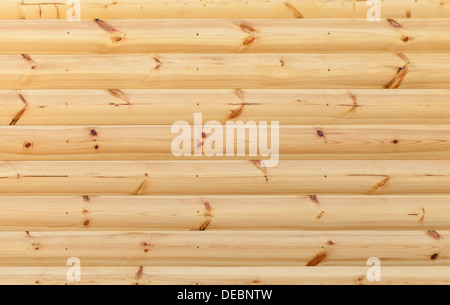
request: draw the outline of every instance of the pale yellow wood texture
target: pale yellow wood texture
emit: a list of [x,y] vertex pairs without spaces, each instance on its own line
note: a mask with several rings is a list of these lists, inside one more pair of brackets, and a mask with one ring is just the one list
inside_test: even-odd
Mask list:
[[[196,18],[203,19],[226,18],[267,18],[276,19],[329,18],[366,18],[369,7],[365,1],[355,0],[325,0],[321,1],[315,0],[275,0],[267,1],[251,0],[247,1],[237,0],[222,1],[218,0],[207,1],[197,0],[177,1],[155,0],[81,0],[80,12],[83,19],[106,18],[116,18],[120,19],[139,18]],[[62,0],[53,2],[44,2],[40,0],[2,0],[2,10],[0,10],[0,19],[40,19],[67,18],[68,11],[75,6]],[[382,3],[381,18],[450,18],[450,4],[445,0],[384,0]]]
[[[52,160],[70,161],[75,160],[234,160],[243,160],[270,159],[260,157],[257,139],[250,139],[248,134],[243,137],[238,137],[235,132],[231,133],[222,125],[212,125],[215,131],[195,134],[191,127],[190,155],[177,157],[172,150],[172,141],[179,135],[178,128],[172,134],[172,126],[144,126],[140,125],[104,126],[90,126],[0,126],[0,159],[17,161]],[[450,159],[450,125],[367,125],[356,127],[352,125],[298,125],[294,126],[282,125],[279,129],[279,159],[284,160],[356,160],[407,159],[411,160]],[[223,149],[215,151],[221,155],[209,156],[205,154],[211,145],[204,142],[211,141],[213,146],[216,141],[208,138],[219,132],[224,132],[216,144],[223,143]],[[231,157],[226,154],[229,142],[234,143],[234,148],[241,146],[248,152],[243,156],[238,156],[236,152]],[[260,134],[258,125],[254,124],[247,133]],[[194,156],[194,150],[201,146],[204,151],[203,156]],[[250,148],[255,148],[255,154],[248,153]],[[273,127],[269,121],[269,136]],[[273,141],[270,136],[269,144]]]
[[0,36],[2,40],[0,47],[0,54],[51,54],[98,53],[102,54],[123,53],[236,53],[338,53],[414,52],[431,53],[450,49],[450,19],[426,20],[397,19],[394,25],[388,20],[373,22],[366,20],[339,19],[330,23],[327,19],[281,20],[162,20],[90,20],[75,22],[61,20],[15,21],[0,21]]
[[251,231],[310,230],[420,230],[431,228],[442,231],[448,229],[450,218],[450,196],[321,196],[308,195],[304,196],[118,196],[72,196],[62,197],[56,196],[36,197],[30,196],[0,197],[0,228],[4,231],[79,231],[131,230],[140,231],[146,230],[197,231],[222,231],[247,230]]
[[13,161],[0,163],[0,179],[2,183],[1,195],[174,195],[249,194],[253,195],[264,194],[293,194],[297,195],[346,194],[388,195],[401,194],[445,194],[450,192],[450,161],[426,160],[347,161],[331,160],[292,161],[282,160],[277,167],[265,168],[264,162],[242,161],[139,161],[135,162],[121,161],[110,162],[106,161],[69,161],[65,162]]
[[[362,0],[90,0],[72,1],[2,0],[0,4],[0,284],[126,284],[249,285],[272,284],[450,284],[450,0],[381,0],[379,21],[369,21],[372,7]],[[276,166],[264,157],[262,139],[249,138],[249,131],[242,140],[224,130],[224,151],[231,144],[245,144],[245,155],[177,157],[171,146],[181,125],[194,124],[195,114],[202,114],[202,124],[216,125],[216,130],[192,130],[190,147],[208,149],[216,132],[228,122],[279,124],[279,157],[272,134],[268,140]],[[69,258],[81,260],[81,282],[71,282],[67,276]],[[370,282],[366,276],[373,256],[381,261],[381,282]],[[248,151],[259,143],[255,154]]]
[[419,231],[275,231],[222,231],[188,232],[156,231],[148,232],[119,232],[113,231],[97,232],[68,232],[64,231],[54,232],[0,232],[0,266],[54,267],[65,266],[68,258],[77,256],[84,267],[103,266],[197,266],[213,267],[264,266],[268,267],[283,266],[365,266],[369,257],[378,257],[384,266],[449,266],[449,252],[448,231],[423,230]]
[[207,55],[203,54],[125,55],[6,55],[0,56],[0,89],[136,89],[159,88],[208,89],[234,89],[238,88],[253,89],[274,89],[278,88],[291,89],[342,89],[355,88],[394,89],[398,88],[407,89],[419,88],[424,89],[450,89],[450,54],[415,54],[411,55],[379,53],[379,54],[217,54]]
[[223,124],[230,120],[234,111],[244,106],[239,116],[231,120],[252,121],[279,121],[280,125],[326,124],[330,125],[403,124],[450,124],[450,89],[418,89],[396,90],[358,89],[313,90],[298,89],[228,90],[214,89],[208,90],[200,89],[124,90],[113,89],[107,90],[0,90],[0,125],[9,125],[20,111],[26,107],[19,120],[15,121],[15,125],[168,125],[181,120],[194,124],[194,113],[202,113],[204,122],[217,121]]
[[71,282],[67,280],[67,268],[59,267],[0,267],[0,283],[7,285],[19,284],[36,285],[380,285],[424,285],[437,284],[446,285],[450,284],[450,268],[443,266],[413,267],[396,267],[388,266],[382,268],[382,282],[369,282],[366,276],[369,267],[338,266],[308,267],[297,267],[293,266],[285,267],[166,267],[138,266],[136,267],[85,267],[81,268],[82,277],[80,282]]

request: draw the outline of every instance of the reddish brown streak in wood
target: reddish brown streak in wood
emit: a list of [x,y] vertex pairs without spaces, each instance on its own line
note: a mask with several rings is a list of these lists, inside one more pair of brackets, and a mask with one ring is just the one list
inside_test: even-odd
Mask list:
[[393,19],[387,19],[387,20],[390,24],[392,26],[397,29],[402,28],[403,26]]
[[244,93],[241,89],[235,89],[235,94],[243,103],[245,99]]
[[263,283],[259,280],[261,279],[255,279],[250,281],[249,281],[244,284],[249,285],[259,285]]
[[205,208],[207,212],[211,212],[212,209],[210,203],[206,201],[204,203]]
[[244,24],[239,24],[239,27],[245,32],[249,34],[257,33],[257,31],[252,27],[248,25]]
[[14,117],[10,123],[9,125],[16,125],[16,124],[21,118],[24,114],[28,107],[28,103],[22,94],[18,94],[20,99],[25,105]]
[[142,279],[144,270],[144,269],[143,265],[142,267],[141,265],[137,273],[135,278],[137,282],[138,281],[141,279]]
[[426,212],[424,208],[422,208],[422,216],[419,221],[419,223],[423,223],[424,221]]
[[320,205],[320,203],[317,196],[315,195],[309,195],[309,197],[311,200],[313,202],[318,205]]
[[154,71],[155,71],[159,70],[162,66],[163,65],[162,61],[158,58],[157,57],[153,57],[153,59],[156,63],[157,64],[155,68],[154,67]]
[[23,3],[26,1],[22,1],[21,4],[22,5],[26,6],[27,5],[31,6],[42,5],[65,5],[68,3],[54,2],[38,3]]
[[[131,105],[131,104],[128,98],[123,91],[122,91],[118,89],[108,89],[107,92],[108,92],[113,96],[126,102],[127,105]],[[114,104],[117,105],[121,105],[119,104]]]
[[254,43],[256,39],[256,37],[255,36],[251,36],[251,37],[246,38],[243,43],[244,46],[248,46]]
[[148,173],[145,173],[145,178],[143,182],[141,183],[136,192],[136,195],[140,195],[144,194],[145,190],[148,185],[149,181],[149,178]]
[[397,73],[391,81],[384,86],[385,89],[396,89],[400,87],[407,74],[409,71],[409,62],[402,67],[398,69]]
[[208,226],[211,224],[212,220],[212,210],[211,206],[209,202],[205,201],[203,203],[205,207],[205,211],[204,215],[206,219],[205,220],[202,224],[199,229],[199,231],[203,231],[207,230]]
[[268,181],[269,183],[268,172],[267,167],[265,165],[263,161],[259,160],[252,160],[251,162],[263,173],[267,183]]
[[228,117],[230,120],[233,119],[237,118],[242,115],[243,112],[245,108],[245,105],[246,104],[242,105],[238,108],[234,110],[233,109]]
[[95,22],[104,30],[109,33],[113,33],[118,32],[118,30],[109,24],[105,22],[104,21],[99,19],[95,19]]
[[327,258],[328,254],[328,252],[326,251],[319,253],[312,259],[308,262],[306,266],[317,266],[321,263]]
[[86,195],[84,197],[83,195],[83,200],[86,202],[90,202],[90,197]]
[[376,184],[372,191],[372,192],[376,192],[377,191],[381,188],[385,186],[390,182],[391,179],[388,175],[387,177],[383,179],[383,180]]
[[26,178],[66,178],[69,176],[65,175],[24,175],[21,177]]
[[147,242],[143,241],[142,243],[141,241],[141,248],[143,249],[144,253],[148,253],[149,252],[151,248],[151,244]]
[[427,230],[427,235],[428,235],[434,239],[439,240],[442,238],[440,234],[437,231],[433,230]]
[[[27,62],[31,63],[35,63],[33,59],[30,56],[26,54],[21,54],[21,55]],[[36,65],[32,65],[31,68],[32,70],[36,69]]]
[[396,55],[400,58],[406,62],[404,63],[410,63],[410,60],[405,54],[401,53],[397,53]]
[[30,62],[34,62],[30,56],[26,54],[21,54],[21,55],[26,61]]
[[350,111],[351,113],[355,113],[357,108],[361,106],[358,103],[358,99],[356,95],[351,92],[350,91],[349,95],[353,102],[352,109]]
[[256,41],[258,32],[252,27],[248,25],[244,24],[239,24],[240,29],[249,35],[243,42],[242,45],[246,47],[248,47],[250,46]]
[[296,7],[295,9],[295,6],[288,2],[284,2],[284,5],[290,9],[296,18],[304,18],[304,17],[301,13]]

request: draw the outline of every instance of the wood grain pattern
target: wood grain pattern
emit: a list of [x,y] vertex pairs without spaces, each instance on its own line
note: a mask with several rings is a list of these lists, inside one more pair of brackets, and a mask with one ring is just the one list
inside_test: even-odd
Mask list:
[[201,55],[195,54],[131,55],[34,55],[28,58],[18,55],[0,55],[0,89],[109,89],[113,88],[130,89],[162,89],[166,88],[199,89],[234,89],[238,88],[259,89],[348,89],[351,83],[352,88],[393,89],[399,88],[406,89],[450,89],[450,54],[419,55],[381,54],[255,54],[239,54]]
[[[210,53],[359,53],[363,52],[412,53],[422,52],[427,54],[450,49],[450,21],[446,19],[426,20],[397,19],[400,29],[394,27],[386,20],[375,22],[364,20],[339,19],[331,23],[325,19],[307,19],[303,20],[136,20],[94,20],[74,22],[60,20],[32,21],[0,21],[0,36],[2,40],[0,47],[0,54],[57,54],[92,53],[105,54],[122,53],[126,54],[135,53]],[[103,29],[106,25],[114,30]]]
[[217,121],[224,124],[230,119],[230,114],[240,106],[245,105],[245,110],[234,120],[251,121],[279,121],[280,125],[307,125],[322,124],[326,125],[407,124],[450,124],[450,89],[416,89],[394,90],[360,89],[345,90],[265,89],[260,90],[240,89],[231,90],[215,89],[210,90],[200,89],[125,90],[111,89],[109,90],[0,90],[0,125],[9,125],[14,117],[26,106],[26,111],[14,125],[169,125],[181,120],[194,124],[194,113],[202,113],[204,121]]
[[1,195],[178,195],[269,194],[305,195],[340,194],[382,195],[415,194],[447,194],[450,189],[450,161],[428,160],[345,161],[333,160],[292,161],[284,160],[276,167],[267,169],[267,173],[250,161],[139,161],[135,162],[121,161],[110,162],[106,161],[76,161],[58,162],[30,161],[4,162],[0,163],[0,180],[2,184]]
[[450,281],[450,267],[443,266],[411,267],[396,267],[388,266],[382,268],[382,282],[370,282],[365,278],[369,267],[338,266],[306,267],[168,267],[138,266],[140,267],[85,267],[81,269],[82,275],[81,282],[68,282],[66,275],[68,269],[63,267],[0,267],[0,284],[54,285],[380,285],[448,285]]
[[[78,1],[2,0],[0,15],[0,284],[127,284],[134,285],[189,284],[243,284],[450,284],[450,45],[450,0],[382,0],[380,20],[370,22],[370,2],[357,0],[185,0],[86,0]],[[248,153],[257,138],[241,140],[247,148],[244,157],[175,157],[172,151],[172,123],[193,124],[197,113],[202,113],[203,121],[222,126],[229,122],[280,123],[279,162],[275,167],[259,154]],[[197,130],[188,144],[192,147],[207,149],[213,138],[212,130]],[[381,261],[381,282],[368,282],[368,259],[375,257]],[[81,282],[70,282],[67,276],[69,258],[81,259]]]
[[[273,19],[332,18],[366,18],[369,7],[365,1],[353,0],[327,0],[323,1],[309,0],[277,0],[265,1],[251,0],[247,1],[233,0],[222,1],[214,0],[206,2],[199,0],[176,1],[154,0],[118,0],[111,2],[111,0],[82,0],[81,11],[81,19],[106,18],[131,19],[138,18],[190,18],[203,19],[226,18],[269,18]],[[0,12],[0,19],[49,19],[58,18],[63,19],[67,17],[67,11],[73,7],[64,1],[46,2],[39,0],[3,0],[3,8]],[[408,0],[383,0],[382,18],[450,18],[450,8],[447,1],[440,0],[428,0],[424,1]]]
[[[374,256],[380,258],[383,266],[448,266],[449,255],[448,231],[439,231],[440,238],[434,238],[429,235],[429,231],[418,231],[302,231],[281,232],[263,231],[252,232],[240,231],[172,232],[168,231],[152,232],[28,232],[0,232],[0,266],[47,267],[65,266],[68,258],[78,257],[84,267],[103,266],[184,266],[235,267],[244,266],[248,267],[305,266],[366,266],[367,259]],[[319,254],[322,259],[312,263]]]
[[[446,195],[440,196],[330,196],[305,195],[307,196],[161,196],[46,196],[39,197],[27,196],[0,196],[0,230],[5,231],[127,231],[165,230],[176,231],[266,231],[311,230],[319,231],[330,230],[422,230],[430,228],[437,230],[449,230],[450,215],[450,197]],[[209,212],[206,208],[205,203],[211,208]]]
[[[241,137],[229,132],[221,125],[210,125],[215,129],[211,133],[199,134],[192,128],[190,146],[191,155],[176,157],[172,151],[172,142],[180,133],[172,133],[172,126],[142,126],[136,125],[92,126],[0,126],[0,160],[24,161],[43,160],[53,161],[90,160],[242,160],[257,160],[259,148],[257,139],[251,139],[248,135]],[[338,160],[399,159],[420,160],[435,159],[450,160],[450,125],[383,125],[368,125],[356,128],[352,125],[337,126],[333,125],[300,125],[292,126],[284,125],[279,127],[279,159],[284,160]],[[204,155],[200,157],[194,155],[194,150],[201,146],[204,152],[216,142],[210,138],[212,144],[205,144],[204,140],[218,132],[222,132],[219,142],[223,141],[223,149],[219,150],[212,157]],[[234,143],[234,150],[241,145],[246,151],[245,156],[227,156],[228,142]],[[255,122],[248,132],[259,135],[258,126]],[[248,153],[251,148],[255,148],[255,154]],[[269,135],[271,126],[269,121]]]

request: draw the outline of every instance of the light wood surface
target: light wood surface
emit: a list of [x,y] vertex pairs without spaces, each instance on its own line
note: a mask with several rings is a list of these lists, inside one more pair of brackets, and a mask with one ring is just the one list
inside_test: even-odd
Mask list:
[[381,282],[370,282],[366,277],[369,267],[336,266],[310,267],[221,267],[166,267],[138,266],[134,267],[81,267],[81,282],[69,282],[66,275],[69,267],[0,267],[0,283],[7,285],[19,284],[36,285],[432,285],[448,285],[450,281],[450,267],[441,266],[437,267],[382,267],[381,272]]
[[[365,0],[195,0],[177,1],[155,0],[83,0],[79,1],[1,0],[0,13],[0,284],[151,284],[243,284],[450,284],[450,23],[450,0],[382,0],[380,20],[368,21],[371,8]],[[194,124],[195,113],[203,115],[203,123],[220,126],[230,121],[280,122],[278,165],[274,167],[259,154],[234,157],[174,156],[171,146],[177,134],[171,132],[172,124]],[[212,131],[195,130],[190,146],[207,148],[213,136]],[[381,282],[369,282],[367,259],[375,257],[381,261]],[[67,259],[78,258],[81,263],[81,282],[69,282]],[[245,138],[246,150],[256,142]]]
[[382,195],[405,194],[447,194],[450,190],[450,161],[428,160],[344,161],[334,160],[290,161],[282,160],[277,167],[266,168],[263,162],[241,161],[139,161],[135,162],[121,161],[110,162],[106,161],[76,161],[58,162],[30,161],[4,162],[0,163],[0,178],[2,182],[1,195],[176,195],[269,194],[293,194],[298,195],[345,194]]
[[[64,197],[54,196],[40,197],[26,196],[0,196],[0,230],[5,231],[86,231],[130,230],[141,231],[149,230],[194,231],[223,231],[246,230],[250,231],[313,230],[424,230],[430,228],[437,230],[445,230],[449,228],[450,216],[450,196],[323,196],[307,195],[303,196],[121,196],[68,196]],[[206,210],[205,202],[209,205],[210,211]]]
[[[172,134],[172,126],[144,126],[140,125],[106,126],[0,126],[0,160],[26,161],[41,160],[56,161],[91,160],[254,160],[260,158],[258,138],[250,138],[248,134],[242,138],[230,132],[223,125],[210,125],[215,131],[195,134],[195,129],[191,127],[190,155],[177,157],[172,150],[172,142],[179,134],[177,129]],[[279,127],[278,146],[281,160],[366,160],[399,159],[420,160],[435,159],[450,160],[450,125],[366,125],[357,128],[353,125],[338,126],[334,125],[300,125],[292,126],[284,125]],[[234,149],[241,146],[247,150],[245,156],[227,156],[228,143],[234,143]],[[213,157],[205,155],[210,146],[223,142],[223,149],[217,150]],[[256,123],[246,132],[257,135],[261,133]],[[201,146],[204,152],[203,156],[194,156],[194,150]],[[214,133],[223,132],[216,144]],[[269,136],[273,127],[269,121]],[[250,154],[249,149],[255,149],[255,154]],[[269,146],[273,140],[269,137]],[[212,140],[211,144],[205,143]]]
[[78,257],[84,267],[103,266],[166,266],[245,267],[306,266],[365,266],[369,257],[378,257],[384,266],[449,266],[449,252],[448,231],[423,230],[423,231],[294,231],[285,232],[263,231],[230,231],[174,232],[170,231],[150,232],[68,232],[64,231],[54,232],[0,232],[0,266],[49,267],[65,266],[68,258]]
[[[311,0],[275,0],[267,1],[251,0],[247,1],[237,0],[222,1],[218,0],[206,1],[198,0],[176,1],[154,0],[81,0],[81,18],[85,19],[104,18],[117,18],[121,19],[138,18],[197,18],[201,19],[224,18],[269,18],[273,19],[332,18],[366,18],[369,7],[365,1],[353,0],[327,0],[323,1]],[[67,18],[67,12],[74,6],[63,1],[45,3],[40,0],[3,0],[3,8],[0,12],[0,19],[40,19]],[[416,18],[450,18],[450,8],[446,0],[384,0],[382,3],[381,18],[401,18],[405,17]]]
[[373,53],[382,52],[395,53],[406,52],[413,53],[422,52],[427,54],[450,49],[450,19],[431,20],[425,19],[396,19],[401,28],[394,27],[389,21],[372,22],[367,20],[340,19],[330,23],[327,19],[281,20],[164,20],[91,20],[72,22],[63,20],[13,21],[0,21],[0,36],[2,40],[0,47],[0,54],[52,54],[97,53],[101,54],[122,53],[128,54],[133,53],[248,53]]
[[204,122],[217,121],[223,124],[230,120],[230,115],[241,106],[245,106],[240,115],[232,120],[251,121],[279,121],[280,125],[301,125],[326,124],[330,125],[403,124],[450,124],[450,89],[414,89],[398,90],[352,89],[343,90],[267,89],[260,90],[242,89],[229,90],[215,89],[210,90],[200,89],[124,90],[113,89],[103,90],[0,90],[0,125],[9,125],[14,117],[26,106],[26,110],[14,125],[161,125],[171,125],[179,120],[194,124],[194,113],[202,113]]
[[122,55],[25,55],[0,55],[0,89],[151,89],[177,88],[188,89],[234,89],[238,88],[251,89],[345,89],[351,88],[396,89],[450,89],[450,54],[415,54],[411,55],[382,53],[380,54],[275,54],[206,54]]

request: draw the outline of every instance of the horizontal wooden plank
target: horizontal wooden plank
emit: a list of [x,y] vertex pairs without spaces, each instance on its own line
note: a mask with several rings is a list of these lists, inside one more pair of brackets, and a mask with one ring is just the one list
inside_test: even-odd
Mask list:
[[[256,122],[248,128],[248,135],[238,136],[234,128],[230,131],[224,125],[210,125],[214,131],[195,130],[191,125],[188,144],[189,156],[175,156],[172,150],[172,142],[182,133],[177,129],[185,126],[178,124],[171,126],[139,126],[135,125],[105,126],[0,126],[0,160],[31,161],[118,160],[253,160],[258,158],[267,159],[272,157],[262,158],[258,153],[261,142],[257,137],[262,133]],[[267,141],[275,154],[274,143],[279,142],[279,159],[284,160],[320,160],[341,159],[346,160],[367,159],[407,159],[411,160],[450,159],[450,125],[368,125],[356,127],[352,125],[335,126],[331,125],[314,125],[279,126],[278,139],[270,137],[273,124],[269,128]],[[236,156],[236,150],[240,146],[248,152],[243,156]],[[193,151],[199,147],[203,150],[204,156],[195,156]],[[226,156],[230,146],[235,152],[233,156]],[[211,149],[215,145],[222,145],[222,149]],[[211,150],[214,156],[204,155]],[[255,152],[249,155],[249,149]],[[234,143],[231,147],[229,143]]]
[[282,125],[318,124],[333,125],[348,124],[450,124],[450,89],[416,89],[394,90],[363,89],[347,90],[303,90],[272,89],[205,90],[199,89],[185,90],[181,89],[127,90],[110,89],[112,90],[23,90],[19,91],[7,90],[0,91],[0,125],[9,125],[14,117],[26,106],[26,110],[15,125],[137,125],[170,125],[179,120],[194,124],[194,113],[202,113],[204,122],[217,121],[223,124],[230,120],[231,114],[241,106],[245,106],[239,117],[232,120],[253,121],[278,121]]
[[99,231],[111,230],[122,231],[163,230],[180,231],[239,230],[361,230],[422,230],[430,228],[438,230],[450,230],[450,196],[306,196],[162,196],[126,196],[116,197],[80,196],[60,197],[56,196],[42,197],[23,196],[17,197],[0,196],[0,230],[5,231],[71,231],[76,230]]
[[367,260],[372,257],[379,258],[383,266],[446,266],[450,265],[448,231],[422,230],[424,231],[329,231],[324,232],[304,231],[282,232],[262,231],[158,232],[0,232],[0,266],[43,267],[56,266],[66,266],[66,261],[72,257],[79,258],[84,267],[107,266],[197,266],[218,267],[259,266],[366,266]]
[[277,167],[266,168],[265,163],[260,161],[138,161],[134,162],[122,161],[69,161],[65,162],[25,161],[0,162],[0,195],[164,195],[253,194],[314,195],[337,194],[450,194],[450,161],[427,160],[346,161],[332,160],[316,161],[292,161],[282,160]]
[[193,89],[234,89],[238,88],[257,89],[281,88],[290,89],[328,89],[369,88],[437,89],[450,88],[450,54],[416,54],[407,56],[403,54],[227,54],[216,55],[212,54],[118,55],[0,55],[0,89],[109,89],[113,88],[130,89],[172,88]]
[[397,19],[394,27],[387,19],[380,22],[372,22],[364,19],[358,20],[347,19],[331,21],[327,19],[281,20],[171,20],[94,20],[74,22],[60,20],[14,21],[0,20],[0,36],[2,40],[0,47],[0,54],[58,54],[89,53],[107,54],[116,53],[227,53],[319,53],[402,52],[445,52],[450,49],[450,20],[443,19],[429,20]]
[[67,280],[68,267],[0,267],[0,284],[14,285],[448,285],[450,281],[450,267],[441,266],[437,267],[430,266],[424,267],[395,267],[389,266],[381,268],[381,282],[372,282],[367,279],[368,267],[336,266],[308,267],[161,267],[136,266],[138,267],[81,267],[81,282],[71,282]]
[[[136,18],[203,18],[207,19],[218,18],[311,18],[366,18],[369,7],[365,1],[351,0],[328,0],[324,1],[308,0],[279,0],[263,1],[253,0],[245,1],[235,0],[223,1],[215,0],[206,2],[199,0],[188,1],[144,0],[119,0],[112,2],[108,0],[82,0],[79,7],[80,17],[84,19],[105,18],[129,19]],[[50,2],[46,3],[41,0],[3,0],[0,18],[5,19],[35,19],[66,18],[74,5],[65,1]],[[384,0],[381,7],[381,16],[385,18],[403,17],[414,18],[450,18],[450,9],[445,1],[437,0],[418,1],[412,0]]]

